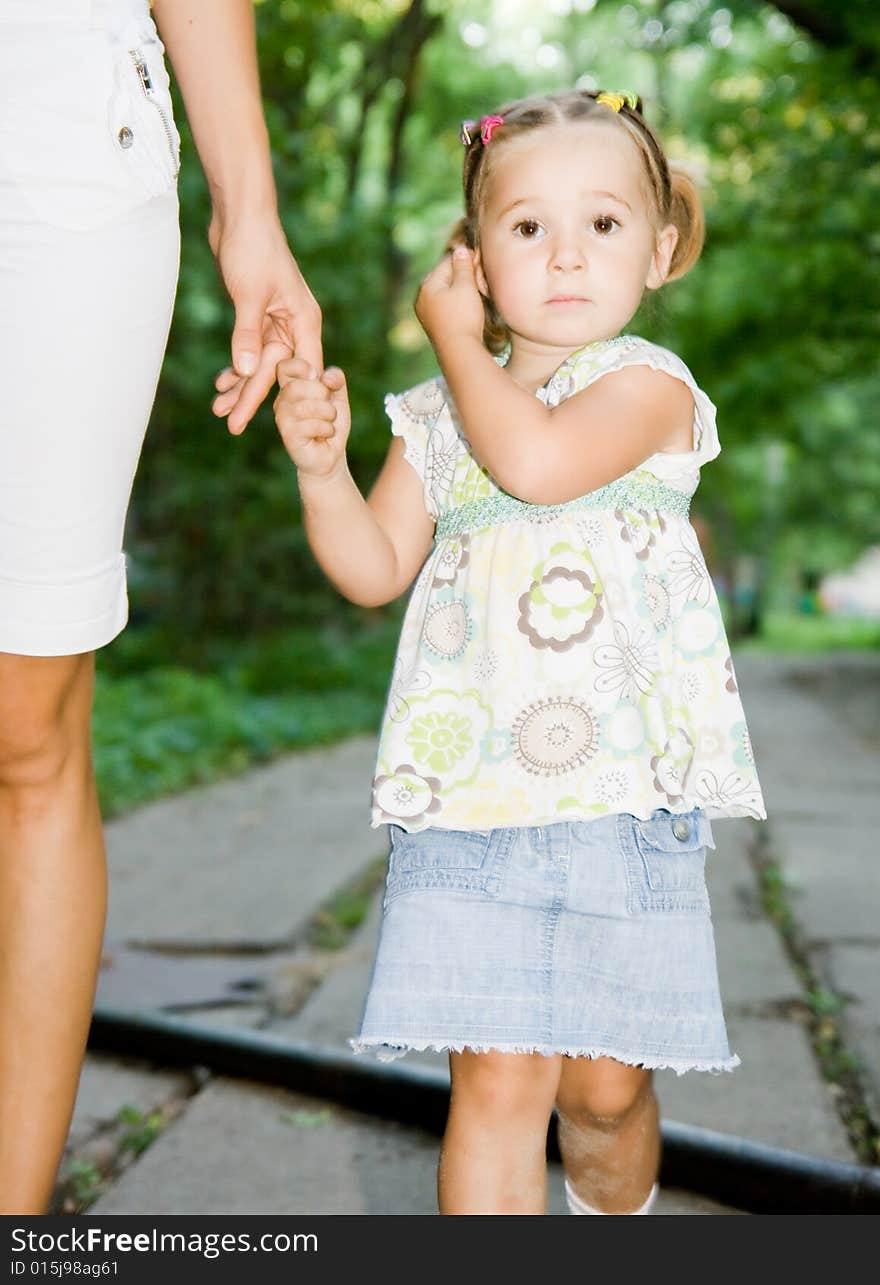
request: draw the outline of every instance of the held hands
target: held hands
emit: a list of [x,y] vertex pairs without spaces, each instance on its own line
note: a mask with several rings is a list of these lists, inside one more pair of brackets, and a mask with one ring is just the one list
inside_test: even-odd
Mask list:
[[303,357],[293,357],[280,362],[277,369],[280,391],[274,402],[276,422],[286,449],[297,468],[300,478],[306,477],[326,481],[347,470],[345,448],[351,425],[351,419],[344,374],[340,369],[331,367],[320,376]]
[[291,253],[281,224],[267,217],[225,229],[215,221],[209,230],[209,240],[225,285],[235,309],[235,322],[231,344],[233,365],[220,373],[214,383],[218,393],[212,405],[215,416],[226,416],[230,433],[241,434],[275,382],[277,364],[294,353],[317,370],[322,369],[321,332],[321,312]]
[[417,295],[415,306],[416,314],[435,350],[438,343],[450,338],[466,336],[482,340],[484,321],[483,300],[477,285],[473,253],[466,246],[460,245],[442,259],[423,281]]

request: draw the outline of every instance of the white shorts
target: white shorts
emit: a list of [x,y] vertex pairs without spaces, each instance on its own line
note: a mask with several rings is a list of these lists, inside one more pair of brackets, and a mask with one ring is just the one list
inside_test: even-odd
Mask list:
[[110,641],[127,623],[127,594],[122,540],[127,506],[168,336],[179,264],[179,234],[176,183],[179,147],[162,47],[145,0],[3,0],[0,4],[0,651],[28,655],[63,655],[87,652]]

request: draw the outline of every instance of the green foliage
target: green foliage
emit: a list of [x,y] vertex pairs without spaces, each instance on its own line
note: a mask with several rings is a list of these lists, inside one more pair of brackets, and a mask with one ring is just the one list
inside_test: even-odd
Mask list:
[[204,658],[216,662],[208,673],[161,665],[142,672],[98,673],[94,720],[94,756],[102,808],[108,817],[143,802],[233,773],[285,750],[327,743],[356,732],[371,732],[377,727],[383,706],[397,632],[397,621],[391,618],[351,639],[328,630],[293,631],[267,640],[266,645],[220,643]]
[[[711,523],[720,562],[733,580],[737,556],[756,557],[760,581],[793,586],[800,568],[821,572],[843,564],[880,535],[880,437],[873,430],[880,288],[876,210],[880,185],[879,8],[870,0],[834,7],[816,0],[769,4],[753,0],[570,0],[537,7],[494,0],[263,0],[257,6],[261,71],[282,216],[292,245],[324,310],[326,357],[347,370],[354,410],[352,470],[368,486],[388,443],[381,395],[424,378],[434,365],[409,306],[416,283],[435,258],[460,207],[458,122],[530,90],[582,83],[639,88],[670,149],[704,176],[709,236],[703,261],[689,277],[652,298],[632,327],[679,350],[718,405],[723,454],[704,474],[696,507]],[[265,407],[242,438],[231,439],[210,412],[213,375],[227,362],[231,316],[204,235],[210,207],[192,141],[185,126],[181,192],[184,250],[178,302],[165,370],[136,488],[128,534],[136,621],[167,638],[171,658],[191,658],[206,636],[250,636],[336,618],[336,601],[306,550],[293,472]]]
[[147,1114],[143,1113],[135,1106],[125,1104],[118,1113],[117,1121],[122,1127],[119,1145],[121,1152],[131,1151],[136,1158],[153,1143],[160,1134],[164,1125],[164,1118],[161,1110],[156,1110]]

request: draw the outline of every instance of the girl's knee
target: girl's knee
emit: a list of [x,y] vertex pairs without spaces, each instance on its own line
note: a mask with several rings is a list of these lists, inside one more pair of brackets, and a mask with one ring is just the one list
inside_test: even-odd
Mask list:
[[501,1120],[522,1119],[525,1115],[550,1117],[558,1084],[559,1059],[527,1054],[466,1053],[452,1055],[450,1060],[452,1075],[452,1097],[454,1105],[479,1112],[483,1118]]
[[619,1126],[634,1112],[653,1100],[652,1073],[641,1068],[627,1066],[602,1058],[603,1065],[588,1065],[568,1074],[563,1070],[557,1100],[557,1108],[560,1116],[574,1124],[613,1127]]

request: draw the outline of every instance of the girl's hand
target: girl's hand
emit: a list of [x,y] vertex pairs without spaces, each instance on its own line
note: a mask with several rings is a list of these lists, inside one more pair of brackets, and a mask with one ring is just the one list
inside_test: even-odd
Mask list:
[[477,286],[472,252],[462,244],[445,256],[423,281],[416,298],[415,307],[416,314],[432,344],[436,347],[437,342],[453,336],[475,337],[481,343],[484,324],[483,300]]
[[277,425],[284,444],[300,475],[322,480],[327,480],[347,470],[345,448],[351,425],[351,419],[344,374],[339,368],[328,368],[320,377],[304,358],[293,357],[279,362],[277,370],[280,391],[274,402],[274,411]]
[[320,310],[291,253],[278,219],[265,217],[227,229],[213,220],[208,238],[236,313],[231,345],[233,365],[220,373],[214,383],[219,395],[212,402],[215,415],[226,416],[230,433],[241,434],[275,382],[276,368],[283,358],[295,354],[319,371],[322,366]]

